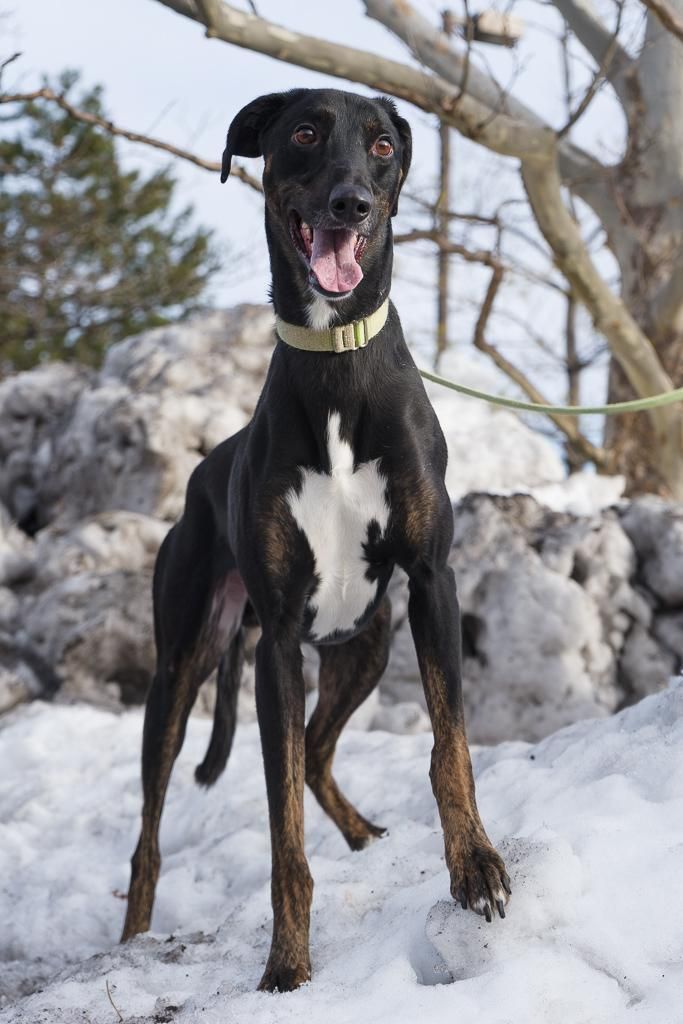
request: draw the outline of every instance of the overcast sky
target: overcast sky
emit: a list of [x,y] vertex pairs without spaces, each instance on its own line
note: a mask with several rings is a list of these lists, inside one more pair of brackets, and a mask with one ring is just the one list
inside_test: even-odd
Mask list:
[[[152,0],[18,0],[1,21],[0,54],[23,51],[4,85],[25,89],[36,85],[42,73],[53,75],[67,67],[81,69],[86,84],[103,83],[108,114],[121,126],[158,136],[218,161],[229,121],[242,106],[261,93],[298,86],[348,86],[339,80],[301,69],[205,37],[201,27]],[[180,200],[194,204],[199,221],[216,229],[219,240],[236,254],[214,287],[213,301],[224,307],[240,301],[265,301],[269,280],[261,198],[233,179],[221,187],[218,177],[176,161],[174,170],[181,182]],[[536,3],[517,6],[526,19],[525,40],[516,58],[496,47],[478,47],[479,58],[489,62],[502,82],[514,81],[514,92],[557,125],[563,120],[559,50],[549,30],[557,24],[555,13]],[[360,0],[333,3],[328,0],[258,0],[259,14],[286,26],[409,62],[406,49],[383,28],[366,17]],[[404,247],[399,256],[393,295],[409,333],[417,344],[432,336],[434,316],[433,286],[435,265],[428,249],[408,256]],[[506,188],[515,186],[514,164],[501,172],[499,161],[455,135],[456,203],[461,209],[503,198]],[[415,157],[409,184],[429,198],[435,181],[437,149],[433,118],[404,103],[400,108],[413,124]],[[621,128],[608,99],[600,99],[579,126],[579,140],[603,152],[616,148]],[[144,146],[122,145],[126,160],[150,168],[167,159]],[[458,267],[458,287],[475,290],[483,284],[475,268]],[[440,5],[434,0],[417,0],[417,6],[436,22]],[[456,341],[468,334],[470,327],[452,326]],[[398,227],[410,228],[405,211]],[[261,174],[261,161],[253,161],[254,173]]]

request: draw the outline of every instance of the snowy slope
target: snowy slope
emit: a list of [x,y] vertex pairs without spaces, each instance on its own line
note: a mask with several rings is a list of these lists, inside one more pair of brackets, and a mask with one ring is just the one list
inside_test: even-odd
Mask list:
[[492,838],[506,857],[514,888],[507,919],[490,925],[449,902],[440,831],[427,777],[431,737],[348,731],[340,746],[337,776],[359,808],[390,829],[389,837],[354,855],[307,794],[307,849],[316,886],[312,924],[313,982],[295,994],[271,995],[255,993],[269,942],[269,857],[263,777],[256,726],[241,726],[227,773],[210,793],[198,792],[190,776],[208,741],[210,722],[193,720],[173,779],[162,831],[163,867],[152,933],[121,949],[116,945],[139,809],[138,755],[141,714],[116,715],[88,707],[24,706],[0,723],[0,992],[4,993],[0,1022],[117,1024],[106,985],[126,1024],[144,1021],[214,1024],[308,1021],[312,1024],[447,1022],[486,1024],[614,1024],[620,1022],[675,1024],[683,1019],[683,686],[678,685],[610,719],[578,723],[533,746],[517,743],[474,751],[480,808]]

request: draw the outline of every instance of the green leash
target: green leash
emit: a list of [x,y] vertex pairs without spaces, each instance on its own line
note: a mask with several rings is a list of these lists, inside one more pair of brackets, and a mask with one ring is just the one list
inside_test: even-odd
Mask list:
[[629,412],[635,412],[665,406],[683,400],[683,387],[663,393],[643,398],[600,406],[556,406],[522,401],[495,395],[456,383],[435,373],[420,369],[419,372],[423,378],[465,395],[483,400],[489,403],[523,411],[574,416],[599,414],[604,415],[612,415]]

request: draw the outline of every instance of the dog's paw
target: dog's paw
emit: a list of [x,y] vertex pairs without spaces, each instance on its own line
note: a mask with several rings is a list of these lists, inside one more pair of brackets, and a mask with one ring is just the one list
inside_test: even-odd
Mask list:
[[345,833],[345,837],[349,846],[352,850],[357,851],[364,849],[377,839],[384,837],[387,833],[387,829],[381,826],[378,826],[364,820],[362,829],[358,829],[352,832]]
[[274,991],[285,992],[295,990],[311,979],[311,973],[310,962],[294,964],[284,962],[271,956],[268,961],[265,971],[258,987],[259,991],[276,992]]
[[505,907],[511,893],[510,880],[507,874],[503,860],[491,845],[475,845],[466,853],[461,865],[451,870],[451,895],[465,909],[469,908],[487,919],[490,923],[497,912],[501,918],[505,918]]

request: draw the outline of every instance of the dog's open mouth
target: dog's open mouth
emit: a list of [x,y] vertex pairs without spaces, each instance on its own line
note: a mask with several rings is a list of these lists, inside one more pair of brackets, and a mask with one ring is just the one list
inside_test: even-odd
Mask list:
[[356,287],[364,277],[359,262],[367,243],[367,238],[350,229],[340,228],[314,228],[305,223],[299,215],[293,211],[290,217],[290,233],[295,246],[307,262],[313,282],[326,292],[340,294],[348,293]]

